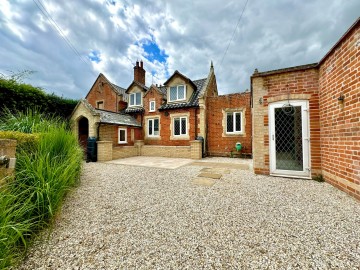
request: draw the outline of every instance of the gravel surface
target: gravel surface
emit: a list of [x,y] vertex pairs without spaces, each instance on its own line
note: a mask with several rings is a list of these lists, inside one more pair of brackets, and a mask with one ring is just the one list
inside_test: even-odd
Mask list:
[[192,179],[198,175],[203,167],[197,166],[187,166],[174,170],[96,163],[84,164],[84,171],[81,185],[68,196],[56,221],[52,230],[43,236],[31,249],[20,269],[241,269],[359,269],[360,261],[360,204],[349,196],[327,184],[312,181],[256,176],[252,172],[232,169],[211,187],[200,186],[192,184]]

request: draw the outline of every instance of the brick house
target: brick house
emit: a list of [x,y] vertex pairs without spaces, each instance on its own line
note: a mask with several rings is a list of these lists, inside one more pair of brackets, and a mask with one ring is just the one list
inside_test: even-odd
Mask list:
[[301,178],[322,177],[328,182],[360,200],[360,75],[360,17],[318,63],[263,72],[255,71],[251,78],[252,119],[253,160],[255,173]]
[[125,89],[109,82],[104,75],[100,74],[84,100],[80,101],[72,114],[73,130],[85,147],[87,137],[96,137],[98,145],[98,159],[102,161],[137,155],[193,158],[198,159],[205,155],[218,156],[229,156],[236,154],[235,145],[238,141],[243,145],[242,154],[252,155],[254,172],[260,174],[308,179],[322,177],[328,182],[356,198],[360,199],[360,63],[360,17],[321,60],[316,63],[263,72],[255,71],[251,78],[251,91],[242,93],[219,96],[212,63],[208,75],[201,79],[193,80],[176,70],[163,85],[146,86],[143,62],[137,62],[134,68],[134,81]]
[[[112,83],[101,73],[96,80],[85,98],[79,102],[72,113],[71,118],[73,124],[72,128],[74,132],[79,139],[81,145],[86,148],[87,139],[91,136],[103,141],[111,141],[114,146],[120,145],[125,143],[128,145],[134,145],[135,140],[141,139],[141,124],[136,121],[132,116],[118,112],[123,110],[126,106],[126,90]],[[112,134],[114,133],[118,134],[115,136]]]
[[201,79],[193,80],[176,70],[166,81],[162,86],[154,85],[147,87],[145,83],[145,70],[142,62],[137,61],[134,70],[134,81],[125,89],[109,82],[104,75],[100,74],[84,100],[81,100],[72,115],[73,127],[75,133],[84,146],[88,137],[96,137],[98,141],[98,160],[108,160],[137,155],[191,158],[198,159],[205,155],[214,155],[229,156],[235,148],[235,143],[242,142],[244,153],[251,155],[251,124],[250,93],[234,94],[223,96],[218,96],[216,78],[212,63],[207,77]]

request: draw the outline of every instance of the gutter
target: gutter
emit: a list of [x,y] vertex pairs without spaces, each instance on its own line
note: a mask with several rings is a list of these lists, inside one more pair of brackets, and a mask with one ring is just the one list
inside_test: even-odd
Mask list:
[[195,108],[199,108],[199,105],[190,105],[188,106],[177,107],[171,108],[160,108],[157,110],[161,111],[170,110],[182,109]]

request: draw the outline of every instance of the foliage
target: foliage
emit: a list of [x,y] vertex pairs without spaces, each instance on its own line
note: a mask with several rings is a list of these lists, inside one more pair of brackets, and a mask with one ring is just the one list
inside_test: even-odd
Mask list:
[[33,149],[38,143],[40,138],[40,134],[31,134],[23,133],[16,131],[1,131],[0,129],[0,139],[8,139],[17,140],[17,149]]
[[[36,233],[49,223],[55,214],[68,190],[75,185],[79,178],[82,164],[83,154],[76,138],[67,127],[65,122],[55,121],[52,125],[50,119],[44,121],[50,120],[45,126],[31,125],[33,127],[30,131],[41,131],[41,133],[36,135],[31,139],[31,134],[27,134],[19,135],[19,132],[6,132],[21,140],[28,142],[33,139],[34,146],[31,151],[25,147],[21,147],[17,152],[17,161],[15,171],[15,179],[9,184],[0,188],[0,209],[5,209],[0,212],[0,270],[11,266],[19,259],[31,241],[31,236]],[[22,117],[29,118],[23,121],[27,123],[37,123],[43,116],[37,113],[29,112],[29,115],[24,114],[17,120],[22,121]],[[14,126],[10,118],[8,129]],[[3,128],[7,122],[3,121]]]
[[18,111],[25,112],[29,108],[37,108],[40,112],[58,115],[64,118],[68,118],[75,107],[78,101],[76,100],[60,97],[54,94],[47,94],[42,89],[26,84],[22,83],[21,79],[22,75],[15,74],[8,78],[4,76],[0,76],[0,108],[8,108],[11,112]]
[[35,110],[26,109],[25,112],[18,111],[13,114],[9,109],[5,109],[2,116],[0,120],[0,130],[7,130],[16,131],[24,133],[32,133],[47,132],[55,127],[59,127],[65,124],[62,118],[52,115],[46,115]]

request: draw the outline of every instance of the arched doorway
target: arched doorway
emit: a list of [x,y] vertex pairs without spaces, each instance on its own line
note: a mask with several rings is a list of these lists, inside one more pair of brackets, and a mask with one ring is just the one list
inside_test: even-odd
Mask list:
[[78,137],[80,144],[84,150],[85,151],[86,151],[87,145],[87,140],[89,136],[89,122],[87,118],[85,117],[81,117],[78,122]]

